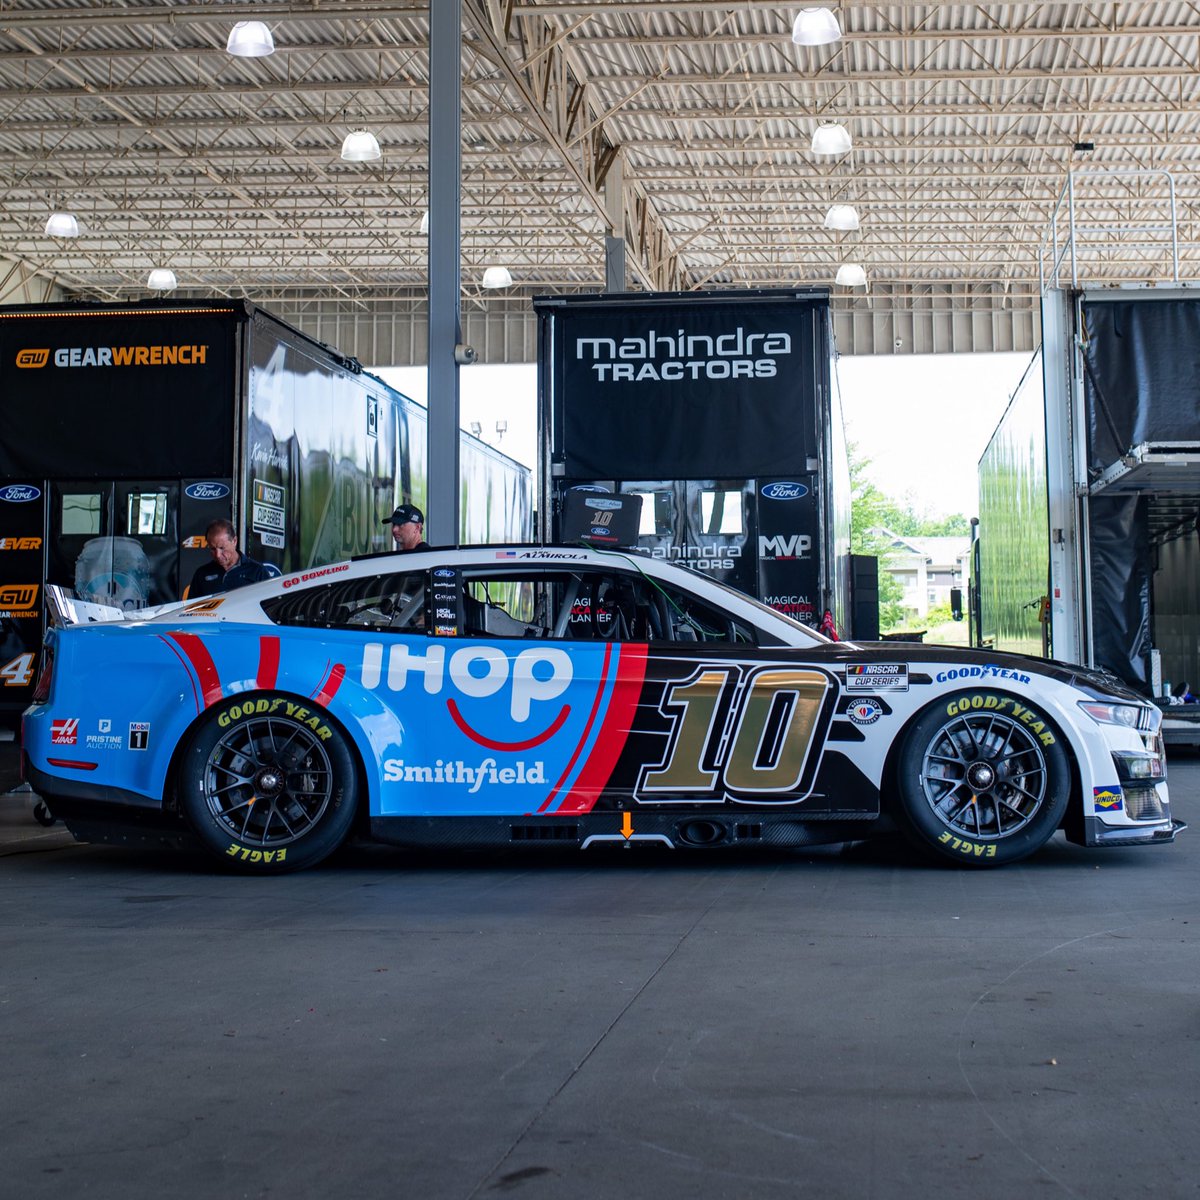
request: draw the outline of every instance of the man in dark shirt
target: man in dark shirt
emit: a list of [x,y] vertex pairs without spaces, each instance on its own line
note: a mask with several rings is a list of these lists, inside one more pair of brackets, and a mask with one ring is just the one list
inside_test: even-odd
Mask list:
[[423,513],[417,506],[409,504],[402,504],[395,509],[392,515],[384,520],[384,524],[391,524],[395,550],[399,552],[412,552],[426,550],[432,548],[423,539]]
[[218,519],[210,523],[206,531],[206,540],[214,561],[197,569],[185,594],[187,599],[213,595],[253,583],[281,576],[279,569],[272,565],[259,562],[238,551],[236,531],[229,520]]

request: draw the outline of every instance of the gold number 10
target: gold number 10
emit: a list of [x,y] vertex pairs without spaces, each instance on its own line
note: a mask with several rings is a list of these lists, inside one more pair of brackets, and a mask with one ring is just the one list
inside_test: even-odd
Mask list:
[[[737,682],[734,669],[702,669],[688,679],[668,685],[660,708],[672,721],[671,741],[665,761],[643,773],[638,792],[664,793],[791,793],[800,785],[829,683],[827,677],[817,671],[769,667],[751,672],[744,681]],[[730,686],[737,689],[727,723],[730,729],[723,762],[719,743],[724,731],[715,727],[723,691]]]

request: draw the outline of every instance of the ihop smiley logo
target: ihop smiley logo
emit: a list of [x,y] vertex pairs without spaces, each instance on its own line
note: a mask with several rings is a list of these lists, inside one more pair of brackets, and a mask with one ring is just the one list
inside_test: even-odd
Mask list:
[[[401,642],[388,648],[385,667],[384,645],[370,642],[363,647],[362,685],[370,690],[384,686],[391,691],[404,691],[414,686],[431,696],[446,694],[447,711],[459,730],[477,744],[496,750],[524,750],[543,743],[560,730],[570,714],[570,706],[552,704],[568,689],[574,677],[571,656],[554,647],[528,648],[511,657],[498,647],[482,645],[461,647],[448,656],[444,645],[431,644],[422,655]],[[521,737],[504,741],[496,736],[501,726],[510,731],[519,726]],[[471,702],[499,699],[483,706]]]

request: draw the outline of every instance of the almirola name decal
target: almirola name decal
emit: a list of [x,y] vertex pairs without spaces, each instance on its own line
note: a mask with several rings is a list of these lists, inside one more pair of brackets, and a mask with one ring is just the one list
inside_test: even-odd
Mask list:
[[781,372],[777,359],[792,354],[792,337],[786,332],[750,332],[739,325],[728,333],[713,335],[689,334],[681,328],[675,335],[648,330],[644,336],[618,338],[606,337],[577,337],[575,343],[576,358],[593,372],[599,382],[633,383],[762,378],[773,378]]

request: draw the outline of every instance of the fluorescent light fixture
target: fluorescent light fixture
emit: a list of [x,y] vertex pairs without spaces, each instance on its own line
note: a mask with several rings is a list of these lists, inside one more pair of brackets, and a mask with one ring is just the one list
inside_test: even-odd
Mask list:
[[177,286],[177,279],[173,270],[166,268],[155,268],[150,271],[147,281],[147,287],[152,290],[163,291],[174,290]]
[[481,437],[482,430],[482,426],[480,422],[476,421],[472,421],[469,425],[470,433],[477,438]]
[[486,269],[482,279],[482,287],[490,289],[498,289],[512,286],[513,281],[509,268],[501,266],[494,266]]
[[842,31],[834,14],[830,9],[823,7],[803,8],[795,19],[792,31],[792,40],[795,44],[808,46],[829,44],[838,41],[842,35]]
[[811,151],[816,154],[825,155],[840,155],[850,151],[852,144],[850,135],[844,126],[834,123],[823,123],[814,131],[811,141]]
[[79,228],[77,220],[73,214],[56,212],[51,214],[46,223],[45,232],[47,236],[62,238],[74,238],[79,236]]
[[835,279],[836,284],[848,287],[865,287],[867,282],[865,270],[861,265],[854,263],[845,263],[839,267]]
[[360,129],[348,134],[342,143],[341,156],[343,160],[356,162],[363,161],[373,161],[381,158],[381,150],[378,142],[374,135],[368,131]]
[[855,207],[848,204],[835,204],[830,206],[825,215],[823,225],[825,229],[841,231],[851,231],[860,229],[859,216]]
[[429,231],[429,214],[428,210],[425,210],[422,215],[420,222],[420,233],[423,235],[427,235]]
[[235,24],[228,37],[226,49],[229,54],[240,57],[263,57],[272,54],[275,49],[272,35],[267,25],[259,21],[243,21]]

